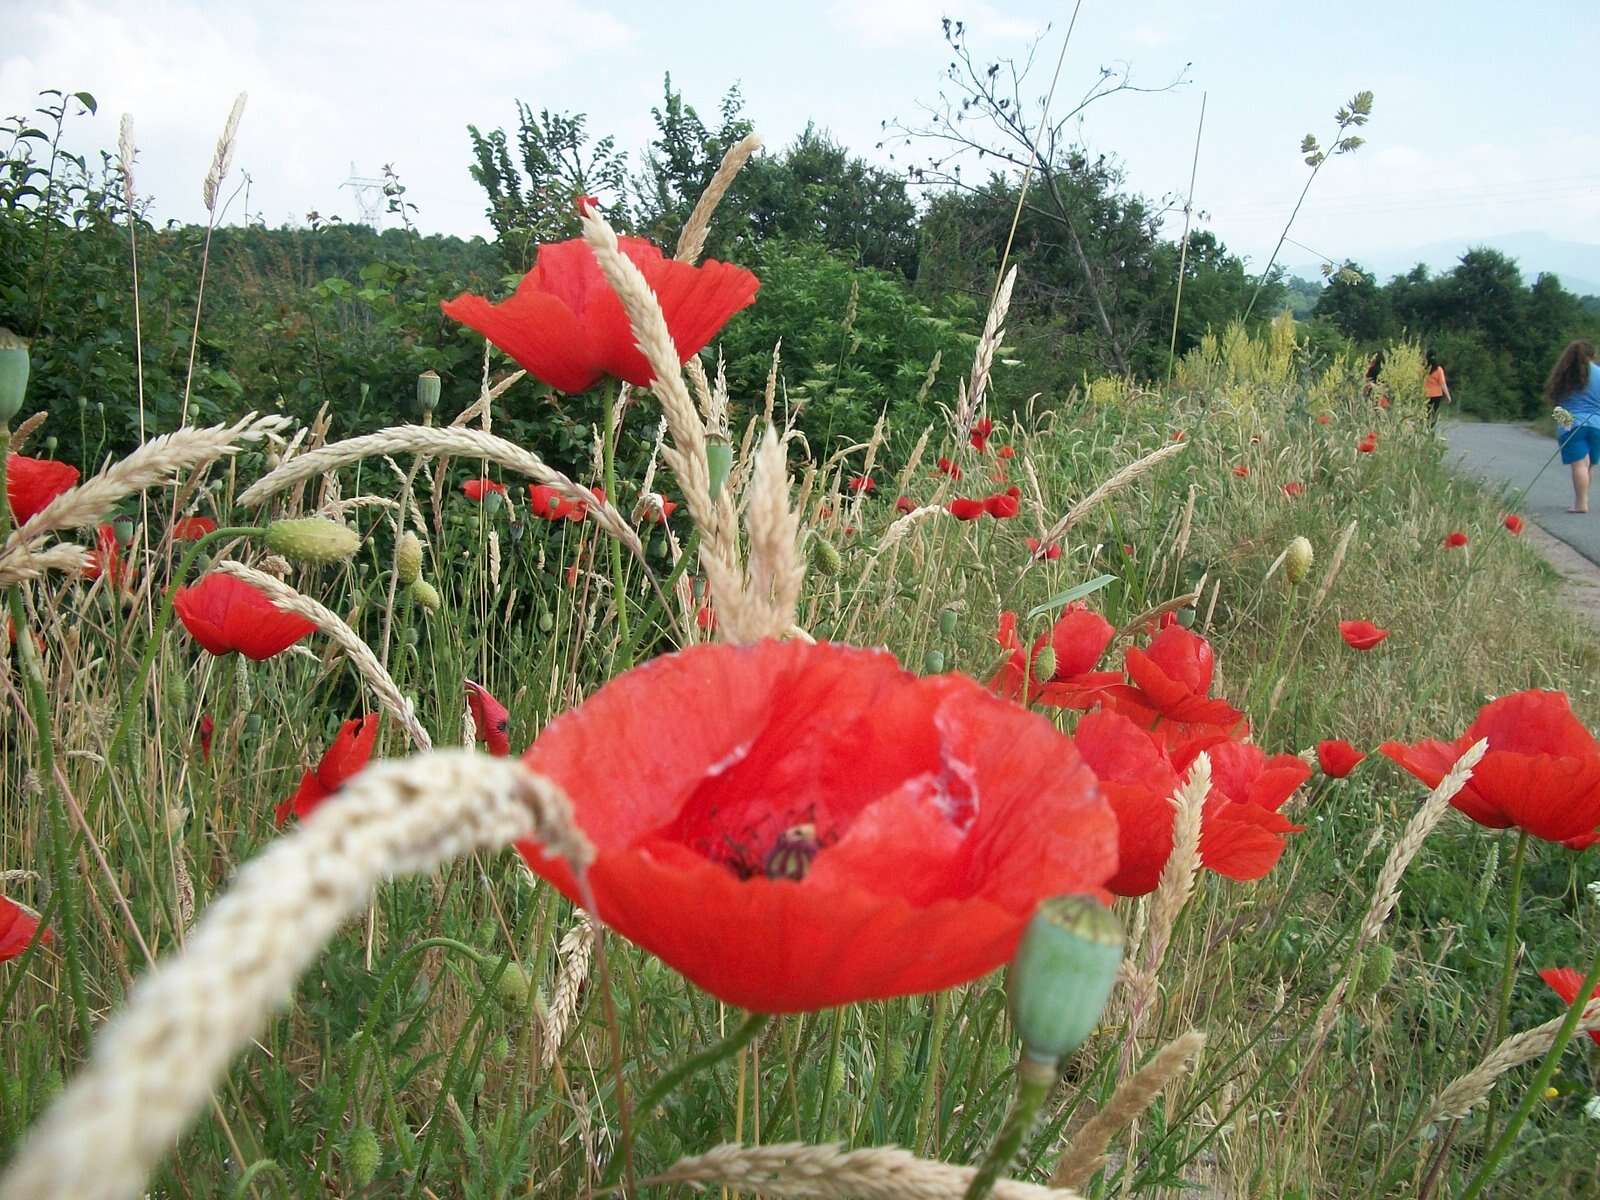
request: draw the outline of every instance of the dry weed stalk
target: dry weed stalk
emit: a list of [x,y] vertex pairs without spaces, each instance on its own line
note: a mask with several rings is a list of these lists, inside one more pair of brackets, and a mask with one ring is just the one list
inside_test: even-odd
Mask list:
[[681,233],[674,256],[679,261],[695,264],[700,258],[712,216],[737,174],[763,143],[759,135],[752,132],[728,149],[708,185],[697,201]]
[[1140,1070],[1120,1084],[1106,1105],[1078,1130],[1064,1151],[1050,1182],[1052,1188],[1081,1189],[1105,1164],[1104,1151],[1114,1137],[1140,1117],[1163,1090],[1185,1070],[1198,1055],[1206,1042],[1206,1035],[1198,1030],[1190,1030],[1165,1046]]
[[[1499,1077],[1509,1070],[1545,1055],[1553,1045],[1565,1018],[1564,1014],[1540,1025],[1508,1037],[1492,1050],[1479,1065],[1447,1085],[1415,1122],[1416,1131],[1437,1120],[1462,1118],[1486,1099]],[[1580,1018],[1576,1033],[1600,1030],[1600,1001],[1591,1001]]]
[[1116,640],[1134,636],[1149,623],[1157,620],[1167,614],[1195,605],[1203,593],[1207,581],[1202,577],[1200,585],[1193,591],[1165,601],[1142,612],[1130,620],[1115,635]]
[[548,1010],[542,1021],[540,1054],[543,1067],[548,1070],[554,1066],[577,1011],[582,987],[588,976],[597,933],[594,923],[587,913],[580,909],[576,912],[577,920],[563,937],[558,949],[561,966]]
[[24,419],[12,432],[9,453],[22,453],[29,437],[48,419],[49,413],[48,409],[42,409]]
[[592,859],[592,848],[575,825],[569,801],[556,785],[527,771],[519,762],[465,751],[444,751],[400,761],[375,764],[350,782],[311,819],[242,868],[228,892],[208,908],[183,949],[139,981],[119,1014],[99,1033],[91,1059],[25,1141],[0,1185],[0,1200],[122,1200],[139,1195],[147,1172],[172,1146],[237,1052],[271,1013],[290,1001],[294,981],[340,925],[363,908],[376,884],[387,878],[426,871],[468,852],[502,848],[518,838],[534,837],[582,874]]
[[50,570],[70,575],[80,575],[90,556],[90,552],[83,547],[72,544],[58,543],[36,552],[21,547],[0,557],[0,588],[38,577]]
[[749,542],[748,576],[743,603],[737,615],[745,627],[728,632],[739,641],[782,636],[795,622],[804,573],[798,551],[799,517],[789,506],[789,483],[784,446],[769,424],[757,454],[746,513]]
[[215,215],[220,184],[230,170],[236,145],[237,134],[248,94],[241,92],[237,97],[231,109],[223,131],[216,145],[212,162],[203,183],[202,198],[208,213]]
[[1102,501],[1123,489],[1170,458],[1184,451],[1188,443],[1180,442],[1166,445],[1120,469],[1075,505],[1047,531],[1041,541],[1041,549],[1045,549],[1057,542]]
[[451,428],[465,427],[475,418],[482,417],[482,430],[486,433],[491,432],[492,418],[492,403],[512,386],[526,376],[527,372],[520,369],[505,378],[491,388],[487,381],[488,342],[485,342],[485,374],[479,397],[451,422]]
[[999,285],[988,313],[976,350],[969,382],[957,406],[955,417],[955,437],[958,445],[965,446],[982,407],[994,357],[1004,336],[1004,324],[1017,274],[1017,267],[1013,265]]
[[[765,1146],[721,1145],[701,1155],[682,1158],[662,1173],[640,1181],[645,1185],[687,1184],[698,1188],[713,1184],[753,1192],[780,1200],[962,1200],[976,1169],[923,1159],[897,1147],[875,1147],[846,1152],[839,1144],[785,1143]],[[1003,1179],[996,1182],[989,1195],[998,1200],[1082,1200],[1076,1192]]]
[[380,701],[401,724],[415,747],[424,751],[432,748],[431,737],[417,719],[412,707],[371,649],[338,615],[275,577],[232,560],[225,560],[215,564],[212,570],[238,578],[256,587],[280,610],[298,615],[312,622],[343,651],[353,667]]

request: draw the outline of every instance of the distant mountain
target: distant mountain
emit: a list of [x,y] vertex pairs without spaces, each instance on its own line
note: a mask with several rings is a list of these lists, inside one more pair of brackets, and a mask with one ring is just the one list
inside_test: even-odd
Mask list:
[[[1541,273],[1556,274],[1567,291],[1580,295],[1600,295],[1600,244],[1567,241],[1536,232],[1521,232],[1477,238],[1449,239],[1415,247],[1372,251],[1351,256],[1364,269],[1375,274],[1380,283],[1411,270],[1420,261],[1436,274],[1452,269],[1467,250],[1477,246],[1488,246],[1516,259],[1526,282],[1531,283]],[[1319,264],[1289,266],[1287,273],[1309,279],[1321,279]]]

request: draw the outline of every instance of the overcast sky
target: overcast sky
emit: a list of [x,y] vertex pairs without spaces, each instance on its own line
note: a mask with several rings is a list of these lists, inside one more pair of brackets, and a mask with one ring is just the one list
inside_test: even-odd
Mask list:
[[[26,112],[41,87],[91,90],[101,112],[73,126],[74,149],[114,146],[120,114],[134,115],[138,186],[159,219],[202,219],[200,191],[216,137],[237,91],[248,91],[233,179],[251,175],[250,209],[272,223],[301,222],[310,210],[356,216],[344,179],[394,163],[427,231],[488,234],[481,193],[468,175],[467,127],[514,123],[514,101],[589,113],[592,125],[635,153],[646,143],[665,71],[707,116],[728,85],[740,84],[752,119],[771,145],[789,142],[810,120],[870,156],[883,118],[910,117],[937,95],[945,63],[939,16],[964,17],[975,55],[1019,53],[1049,25],[1035,90],[1042,95],[1072,9],[1071,1],[816,0],[751,4],[630,0],[418,3],[327,0],[59,0],[10,9],[0,60],[0,108]],[[1363,87],[1377,93],[1367,148],[1326,166],[1291,235],[1306,247],[1340,260],[1438,240],[1532,230],[1581,242],[1600,243],[1600,103],[1591,2],[1544,0],[1515,9],[1497,0],[1314,3],[1084,0],[1057,97],[1081,95],[1101,64],[1129,63],[1135,84],[1162,85],[1186,70],[1184,86],[1162,94],[1117,96],[1089,110],[1080,133],[1086,144],[1122,158],[1132,187],[1154,197],[1186,188],[1202,92],[1208,97],[1195,203],[1227,245],[1264,262],[1306,176],[1297,145],[1309,130],[1327,141],[1334,108]],[[1290,246],[1285,261],[1311,262],[1310,252]]]

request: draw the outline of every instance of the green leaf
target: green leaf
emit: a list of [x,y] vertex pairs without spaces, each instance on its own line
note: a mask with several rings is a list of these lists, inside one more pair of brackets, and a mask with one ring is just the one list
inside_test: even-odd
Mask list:
[[86,91],[79,91],[72,94],[92,114],[97,112],[97,102],[94,96],[90,93]]
[[1075,586],[1047,600],[1027,613],[1027,618],[1031,620],[1087,596],[1116,581],[1118,577],[1111,574],[1103,574],[1090,580]]

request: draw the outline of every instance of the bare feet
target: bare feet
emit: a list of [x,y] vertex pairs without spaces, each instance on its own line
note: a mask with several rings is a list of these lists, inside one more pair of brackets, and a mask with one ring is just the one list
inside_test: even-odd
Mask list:
[[1566,511],[1572,514],[1587,514],[1589,510],[1587,508],[1569,507]]

